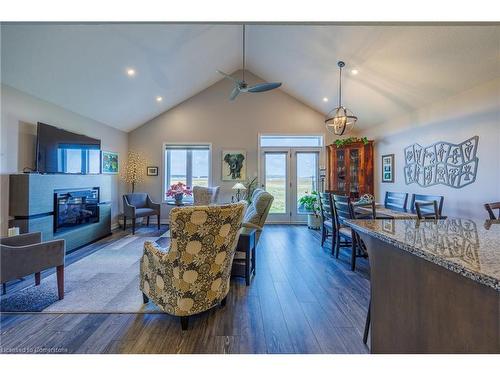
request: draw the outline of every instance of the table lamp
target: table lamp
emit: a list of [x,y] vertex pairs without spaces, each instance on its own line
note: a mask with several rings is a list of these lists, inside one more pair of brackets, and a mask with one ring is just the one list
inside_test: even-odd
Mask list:
[[238,182],[232,188],[232,190],[236,190],[236,200],[239,201],[240,201],[241,197],[241,190],[246,190],[246,188],[242,183]]

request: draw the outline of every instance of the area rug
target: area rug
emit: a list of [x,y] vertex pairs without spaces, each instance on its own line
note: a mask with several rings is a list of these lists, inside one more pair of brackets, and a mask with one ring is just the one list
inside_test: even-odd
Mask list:
[[39,286],[31,286],[7,296],[1,296],[1,312],[39,312],[62,313],[148,313],[161,312],[153,303],[143,304],[142,293],[139,289],[139,264],[143,251],[143,245],[145,241],[155,241],[159,237],[142,237],[129,235],[79,260],[65,268],[65,296],[63,300],[58,300],[56,277],[55,273],[44,278]]

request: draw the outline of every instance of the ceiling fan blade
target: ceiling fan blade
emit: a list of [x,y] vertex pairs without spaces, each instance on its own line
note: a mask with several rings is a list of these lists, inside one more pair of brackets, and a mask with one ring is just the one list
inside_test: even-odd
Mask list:
[[262,92],[272,90],[277,88],[281,86],[282,83],[280,82],[272,82],[268,83],[263,83],[257,84],[252,86],[247,89],[248,92]]
[[235,86],[230,95],[229,100],[233,100],[239,95],[240,91],[239,86]]
[[222,75],[226,78],[238,83],[242,82],[237,79],[228,74],[223,72],[219,70],[216,70],[218,73]]

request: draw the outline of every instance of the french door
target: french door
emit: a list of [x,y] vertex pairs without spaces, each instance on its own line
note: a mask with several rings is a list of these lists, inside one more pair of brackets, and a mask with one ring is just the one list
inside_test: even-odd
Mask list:
[[272,148],[261,148],[260,161],[260,180],[263,188],[274,196],[274,200],[269,213],[268,221],[276,223],[301,223],[307,221],[307,217],[308,211],[298,202],[301,197],[314,191],[318,191],[319,181],[319,168],[320,148],[286,148],[282,147]]

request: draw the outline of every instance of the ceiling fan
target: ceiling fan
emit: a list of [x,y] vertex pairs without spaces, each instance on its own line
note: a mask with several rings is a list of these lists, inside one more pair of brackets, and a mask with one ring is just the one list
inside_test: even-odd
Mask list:
[[255,93],[268,91],[280,87],[282,83],[280,82],[270,82],[260,83],[250,86],[249,86],[245,80],[245,25],[243,25],[243,75],[242,80],[237,79],[224,72],[217,70],[218,73],[224,76],[224,77],[233,81],[235,85],[229,97],[230,100],[234,100],[240,93]]

